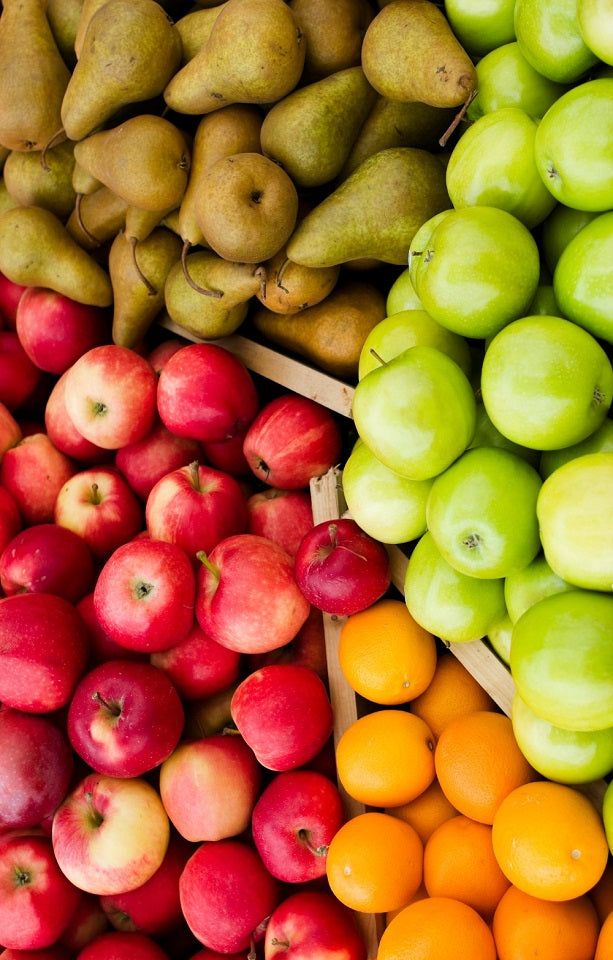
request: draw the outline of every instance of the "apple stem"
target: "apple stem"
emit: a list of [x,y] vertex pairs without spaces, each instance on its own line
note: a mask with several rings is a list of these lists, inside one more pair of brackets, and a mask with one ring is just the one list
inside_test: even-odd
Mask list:
[[100,504],[102,499],[99,492],[99,487],[97,483],[93,482],[91,488],[92,493],[90,502],[93,504]]
[[222,735],[231,735],[229,736],[239,735],[239,731],[237,727],[225,725],[221,731]]
[[104,818],[100,812],[94,807],[93,800],[93,793],[88,791],[85,795],[85,799],[89,806],[90,810],[90,819],[92,823],[95,827],[99,827],[104,822]]
[[107,701],[103,698],[99,691],[95,691],[92,695],[92,699],[97,701],[109,711],[113,716],[119,717],[121,713],[121,708],[117,704],[113,705]]
[[273,937],[270,941],[272,945],[276,946],[280,946],[284,948],[284,949],[288,949],[290,945],[288,941],[283,941]]
[[371,347],[368,352],[377,360],[377,362],[381,364],[382,366],[387,365],[387,361],[386,361],[379,355],[375,349]]
[[209,559],[205,551],[198,551],[196,554],[197,559],[201,561],[218,581],[220,580],[220,573],[219,568],[212,563]]
[[199,468],[199,463],[196,459],[189,464],[189,468],[190,480],[194,489],[200,493]]
[[298,830],[298,836],[310,852],[319,857],[326,856],[328,849],[328,845],[324,844],[316,847],[310,842],[308,830],[303,829]]
[[256,960],[257,956],[255,946],[255,942],[253,936],[250,939],[250,944],[249,951],[247,956],[247,960]]

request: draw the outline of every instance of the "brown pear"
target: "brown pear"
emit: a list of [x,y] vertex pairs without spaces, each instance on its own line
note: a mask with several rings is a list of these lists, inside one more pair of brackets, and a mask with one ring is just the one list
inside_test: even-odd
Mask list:
[[297,313],[320,302],[330,294],[336,285],[340,272],[340,266],[332,266],[324,268],[308,267],[294,263],[287,258],[286,250],[284,246],[274,257],[264,263],[265,281],[256,295],[265,307],[272,312],[287,315]]
[[213,24],[225,3],[221,3],[216,6],[208,8],[198,7],[187,12],[176,21],[176,28],[181,38],[182,54],[180,66],[183,66],[196,55],[209,39]]
[[13,199],[6,188],[3,177],[0,177],[0,215],[6,211],[17,206],[17,204]]
[[74,142],[64,141],[54,147],[43,152],[12,151],[5,163],[3,174],[7,188],[17,203],[26,206],[41,206],[50,210],[63,220],[69,216],[74,207],[76,196],[72,181],[74,165]]
[[106,243],[111,241],[124,226],[128,204],[107,187],[101,185],[98,189],[89,194],[83,195],[77,194],[74,208],[66,222],[66,228],[75,241],[86,250],[94,250]]
[[84,0],[48,0],[46,9],[48,20],[58,48],[64,60],[70,69],[74,68],[77,57],[75,49],[75,42],[82,11]]
[[76,27],[74,42],[74,49],[76,60],[80,57],[82,52],[85,35],[90,22],[93,16],[108,0],[82,0],[80,13]]
[[359,65],[361,60],[361,47],[366,30],[375,14],[372,4],[367,0],[335,0],[334,4],[328,0],[290,0],[289,5],[304,36],[306,49],[302,82],[312,82],[349,67]]

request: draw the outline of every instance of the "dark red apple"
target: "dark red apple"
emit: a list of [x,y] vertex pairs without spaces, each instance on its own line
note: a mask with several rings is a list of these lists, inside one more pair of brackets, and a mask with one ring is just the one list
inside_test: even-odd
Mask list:
[[94,594],[93,590],[81,599],[76,605],[77,609],[87,628],[90,646],[89,663],[90,667],[114,659],[126,659],[144,662],[149,662],[149,654],[144,651],[129,650],[114,641],[103,629],[96,614],[94,606]]
[[280,545],[293,558],[303,537],[314,525],[311,498],[309,493],[304,489],[284,490],[274,487],[270,487],[252,494],[247,500],[248,520],[247,532],[267,537]]
[[70,960],[70,953],[63,945],[57,944],[38,950],[22,950],[4,949],[0,954],[1,960]]
[[76,604],[93,586],[95,575],[93,558],[86,541],[73,531],[54,523],[40,523],[23,529],[9,542],[0,555],[0,585],[7,596],[21,592],[52,593],[62,597]]
[[5,487],[0,486],[0,550],[3,550],[7,543],[18,533],[22,526],[21,514],[14,498]]
[[81,895],[77,906],[69,921],[68,925],[61,936],[58,945],[67,950],[70,957],[74,957],[84,947],[99,934],[110,929],[108,920],[102,909],[99,896],[81,891]]
[[310,891],[304,890],[291,894],[281,902],[270,917],[265,938],[265,960],[362,960],[366,960],[367,950],[358,928],[354,914],[328,891]]
[[56,448],[46,433],[39,432],[27,435],[13,447],[6,451],[0,465],[0,484],[6,487],[16,501],[25,524],[46,523],[53,521],[56,500],[63,486],[76,473],[76,466],[72,460]]
[[60,375],[89,350],[110,341],[111,333],[111,315],[108,309],[81,303],[53,290],[40,287],[29,287],[22,293],[16,311],[16,332],[25,351],[33,363],[42,370]]
[[84,462],[90,467],[94,464],[112,461],[112,454],[85,438],[76,428],[66,409],[65,396],[66,372],[59,377],[49,392],[44,410],[44,423],[46,432],[57,449],[73,459]]
[[78,954],[77,960],[169,960],[169,955],[153,938],[138,932],[127,932],[111,930],[101,933],[88,943]]
[[168,473],[188,465],[202,455],[202,449],[198,441],[176,436],[157,418],[148,434],[140,440],[122,447],[115,453],[115,464],[141,499],[146,500],[153,486]]
[[251,471],[244,455],[243,446],[246,433],[246,428],[235,433],[229,438],[219,441],[213,441],[202,444],[205,459],[210,465],[238,477],[244,477],[251,476]]
[[312,668],[327,684],[328,678],[326,639],[322,613],[318,608],[311,606],[309,614],[305,622],[293,639],[284,646],[262,654],[249,655],[247,659],[247,670],[250,672],[272,663],[292,663]]
[[27,287],[10,280],[5,274],[0,273],[0,312],[5,319],[7,328],[15,330],[17,306],[22,295],[25,291]]
[[16,445],[22,437],[22,429],[20,424],[15,418],[9,409],[4,403],[0,402],[0,462],[2,459],[5,451]]
[[23,407],[34,393],[42,378],[42,372],[30,359],[24,349],[15,330],[0,330],[0,402],[4,403],[13,413]]
[[209,697],[225,689],[238,679],[242,663],[242,655],[212,639],[196,622],[185,639],[165,650],[150,654],[151,662],[164,671],[172,681],[183,700],[190,701]]

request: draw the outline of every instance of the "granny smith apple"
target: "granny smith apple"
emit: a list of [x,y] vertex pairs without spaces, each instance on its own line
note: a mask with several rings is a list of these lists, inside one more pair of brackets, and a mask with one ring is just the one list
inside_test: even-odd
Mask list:
[[530,316],[538,314],[545,315],[563,316],[556,298],[552,283],[548,283],[539,281],[533,298],[527,312]]
[[542,451],[569,446],[586,438],[598,428],[606,417],[613,395],[613,367],[603,347],[590,333],[565,318],[543,315],[521,317],[509,324],[492,339],[485,353],[481,370],[481,394],[487,413],[498,430],[516,443]]
[[362,440],[358,438],[345,463],[342,474],[342,487],[347,506],[352,517],[363,530],[380,542],[400,544],[412,541],[422,535],[426,529],[426,503],[433,480],[413,480],[396,474],[377,459]]
[[487,113],[468,126],[453,148],[447,167],[446,178],[448,194],[455,208],[479,205],[496,207],[510,212],[530,229],[543,221],[556,205],[556,200],[544,184],[537,169],[534,157],[534,143],[538,122],[517,106],[506,106]]
[[561,254],[553,275],[554,292],[564,316],[585,328],[597,338],[613,343],[613,210],[597,216],[582,228],[569,243]]
[[537,166],[544,183],[558,201],[569,207],[588,211],[605,212],[613,207],[613,78],[601,78],[578,83],[555,101],[540,121],[535,138],[535,157]]
[[575,589],[573,585],[566,582],[553,571],[547,562],[543,554],[539,553],[526,567],[511,572],[505,577],[504,591],[506,607],[511,622],[515,623],[524,612],[532,605],[545,597],[553,594]]
[[555,100],[567,89],[569,85],[556,83],[540,73],[526,60],[516,40],[497,47],[481,58],[475,65],[478,82],[478,92],[467,111],[468,118],[474,120],[485,114],[506,106],[514,106],[524,110],[529,116],[540,119]]
[[613,587],[613,452],[599,452],[584,455],[569,461],[552,472],[543,483],[537,501],[537,512],[544,555],[554,572],[569,583],[590,590],[612,591]]
[[538,72],[552,80],[561,83],[571,83],[578,80],[598,59],[583,40],[579,26],[577,10],[577,0],[516,0],[514,11],[514,23],[516,39],[524,56]]
[[578,731],[602,730],[613,726],[613,597],[607,594],[578,589],[545,597],[527,609],[513,626],[510,667],[517,691],[529,707],[539,716],[557,726]]
[[409,309],[421,309],[421,304],[412,284],[407,266],[400,273],[393,282],[388,292],[386,300],[386,314],[391,315]]
[[539,253],[537,243],[529,229],[516,217],[504,210],[490,205],[464,207],[448,211],[427,236],[428,222],[420,228],[410,245],[410,268],[414,285],[425,310],[442,325],[459,334],[472,338],[486,338],[498,332],[508,323],[524,314],[535,293],[539,278]]
[[[409,276],[414,289],[416,290],[416,282],[418,269],[421,263],[421,258],[424,250],[428,249],[434,230],[445,218],[453,213],[453,206],[439,212],[423,222],[414,235],[412,243],[410,244],[408,256],[408,264]],[[424,307],[420,300],[421,307]]]
[[539,462],[539,452],[515,443],[503,435],[493,424],[489,417],[482,401],[478,400],[477,406],[475,434],[468,448],[485,446],[490,447],[502,447],[516,454],[535,467]]
[[535,770],[548,779],[567,784],[586,784],[607,776],[613,768],[613,727],[593,731],[571,730],[552,724],[533,711],[516,692],[512,700],[511,717],[514,735],[520,750]]
[[409,558],[404,583],[405,602],[414,619],[423,627],[446,642],[467,642],[485,637],[493,625],[500,621],[505,614],[505,610],[502,580],[476,578],[462,573],[452,567],[441,555],[430,533],[426,532],[416,543]]
[[609,847],[613,854],[613,780],[611,780],[606,789],[603,798],[603,802],[602,813],[605,830]]
[[540,455],[539,466],[539,472],[544,479],[559,467],[570,460],[588,453],[605,452],[613,452],[613,421],[608,416],[598,429],[583,441],[560,450],[545,451]]
[[469,347],[465,338],[448,330],[432,318],[422,309],[407,309],[386,317],[375,325],[366,337],[360,353],[358,365],[358,380],[367,373],[380,366],[381,360],[388,361],[404,350],[416,345],[430,345],[449,355],[468,376],[470,372],[471,360]]
[[601,214],[595,211],[588,211],[580,210],[557,203],[553,210],[542,224],[540,229],[541,249],[545,263],[552,276],[560,256],[567,245],[582,228],[593,219]]
[[578,21],[581,34],[585,43],[599,59],[609,65],[613,65],[613,9],[609,0],[578,0],[577,9]]
[[514,8],[515,0],[444,0],[445,13],[455,35],[468,52],[472,55],[479,57],[499,46],[513,40],[515,36],[514,23]]
[[384,362],[361,379],[355,388],[352,405],[352,411],[358,435],[378,459],[396,473],[414,480],[422,480],[434,477],[445,469],[466,449],[474,434],[476,401],[469,380],[456,362],[446,354],[431,346],[419,345],[405,350],[388,362]]
[[513,625],[507,612],[502,618],[490,627],[487,634],[487,638],[492,648],[499,658],[508,666],[510,662],[510,650]]

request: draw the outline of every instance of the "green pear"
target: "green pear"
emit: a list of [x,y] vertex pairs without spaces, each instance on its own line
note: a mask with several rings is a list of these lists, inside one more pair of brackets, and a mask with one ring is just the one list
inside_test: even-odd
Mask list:
[[445,183],[445,169],[436,156],[419,148],[399,147],[380,151],[366,159],[350,176],[308,213],[295,230],[287,245],[287,254],[290,260],[306,265],[323,267],[363,258],[371,258],[393,264],[406,264],[411,239],[424,221],[450,206]]
[[4,178],[0,176],[0,215],[7,210],[12,209],[18,205],[13,199],[9,193],[4,182]]
[[311,82],[352,66],[360,65],[362,41],[366,30],[373,18],[375,12],[369,0],[335,0],[334,4],[326,0],[290,0],[289,5],[304,37],[306,46],[305,61],[302,82]]
[[62,129],[61,107],[71,74],[59,51],[45,12],[46,0],[4,0],[0,20],[0,144],[12,150],[42,150]]
[[15,283],[27,286],[42,286],[53,290],[79,302],[104,307],[111,305],[113,297],[111,283],[107,272],[90,254],[76,243],[60,219],[44,208],[18,206],[3,213],[0,217],[0,271]]
[[74,166],[74,142],[66,140],[43,153],[39,151],[34,152],[12,151],[6,161],[3,172],[7,189],[16,202],[24,206],[41,206],[50,210],[63,220],[69,216],[74,207],[76,195],[72,182],[72,177]]
[[74,43],[74,49],[76,60],[80,57],[82,52],[85,35],[92,17],[108,0],[82,0],[81,5],[81,10],[76,27]]
[[124,200],[119,197],[106,186],[101,185],[98,189],[89,194],[83,195],[77,194],[74,208],[66,222],[66,227],[69,233],[80,246],[87,250],[93,250],[112,240],[120,230],[124,228],[128,206]]
[[75,47],[75,42],[79,23],[81,16],[84,0],[48,0],[46,9],[47,17],[59,51],[68,67],[73,70],[77,58]]
[[76,194],[86,195],[94,192],[102,185],[98,179],[90,174],[87,170],[78,163],[75,158],[73,167],[72,184]]
[[181,54],[181,41],[175,26],[161,5],[152,0],[107,0],[92,16],[86,30],[80,55],[71,75],[61,104],[61,120],[67,136],[76,141],[81,140],[110,119],[121,107],[153,98],[160,94],[179,66]]
[[176,21],[176,28],[181,38],[182,54],[180,66],[183,66],[196,55],[209,39],[213,24],[225,4],[221,3],[211,8],[197,7],[187,12]]

